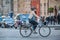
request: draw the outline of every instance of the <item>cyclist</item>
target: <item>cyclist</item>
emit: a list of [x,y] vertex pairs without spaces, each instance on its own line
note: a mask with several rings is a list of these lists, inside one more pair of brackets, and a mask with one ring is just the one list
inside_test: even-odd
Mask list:
[[32,24],[34,29],[33,28],[33,33],[37,33],[35,30],[38,24],[37,21],[36,21],[32,19],[34,16],[38,18],[41,18],[35,14],[36,12],[35,13],[36,9],[37,8],[31,8],[31,10],[30,14],[28,18],[29,18],[29,23],[31,23]]

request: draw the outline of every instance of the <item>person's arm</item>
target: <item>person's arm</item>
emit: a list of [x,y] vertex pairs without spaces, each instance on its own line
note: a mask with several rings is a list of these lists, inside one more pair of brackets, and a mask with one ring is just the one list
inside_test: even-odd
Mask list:
[[33,12],[33,13],[37,18],[41,18],[40,17]]
[[38,24],[41,18],[33,12],[34,15],[38,18],[37,20]]

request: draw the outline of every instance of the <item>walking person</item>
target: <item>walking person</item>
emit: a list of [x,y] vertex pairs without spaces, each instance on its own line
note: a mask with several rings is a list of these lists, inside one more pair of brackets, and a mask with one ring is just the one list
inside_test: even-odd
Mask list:
[[57,19],[58,20],[58,24],[60,24],[60,9],[59,7]]
[[55,15],[54,13],[54,23],[57,23],[57,16],[58,10],[57,12],[57,7],[55,5],[54,11]]
[[8,17],[9,15],[12,19],[14,14],[12,10],[8,15]]

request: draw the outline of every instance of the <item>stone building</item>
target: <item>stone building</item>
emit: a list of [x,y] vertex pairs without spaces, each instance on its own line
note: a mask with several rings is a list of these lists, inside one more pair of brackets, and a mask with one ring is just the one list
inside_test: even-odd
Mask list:
[[0,0],[0,13],[4,14],[5,15],[9,13],[11,11],[13,11],[15,15],[19,13],[22,13],[26,11],[29,12],[31,8],[31,7],[35,7],[37,9],[36,13],[37,11],[37,15],[41,16],[45,16],[46,17],[50,15],[48,12],[48,8],[51,7],[55,8],[53,7],[56,6],[57,6],[57,11],[58,9],[58,8],[60,5],[60,1],[58,0]]
[[37,15],[42,16],[40,15],[45,16],[49,15],[48,14],[48,5],[49,7],[48,3],[49,5],[48,0],[14,0],[14,5],[13,9],[14,7],[14,12],[15,14],[23,12],[24,10],[29,11],[30,11],[31,6],[32,7],[34,7],[37,9],[36,13],[37,11]]
[[12,0],[0,0],[0,13],[4,15],[8,15],[9,12],[12,11],[13,7],[12,6]]
[[[49,7],[51,7],[55,8],[56,5],[56,9],[58,13],[58,10],[60,6],[60,0],[49,0]],[[57,13],[53,12],[54,16],[55,15],[59,14]]]
[[12,8],[14,8],[14,12],[15,14],[20,13],[22,13],[26,11],[29,12],[31,9],[31,7],[36,7],[37,11],[36,11],[38,16],[39,14],[40,16],[40,0],[14,0],[13,3],[14,3],[14,7]]
[[32,1],[28,0],[14,0],[13,2],[14,4],[13,9],[14,7],[14,12],[15,14],[22,13],[25,11],[29,11],[30,9],[30,2]]
[[0,14],[1,16],[3,12],[2,9],[2,1],[0,0]]
[[[34,0],[12,0],[14,1],[10,0],[3,0],[2,3],[3,1],[2,6],[2,12],[3,14],[7,14],[12,10],[13,11],[15,15],[19,13],[23,13],[25,11],[29,12],[31,8],[31,7],[35,7],[37,9],[36,13],[37,11],[37,15],[43,15],[41,16],[47,15],[47,10],[48,4],[47,6],[48,1],[47,0],[43,1],[45,0],[36,0],[38,1]],[[12,4],[11,5],[11,3],[12,3]]]
[[43,16],[47,17],[48,16],[48,12],[49,2],[48,1],[50,0],[40,0],[40,15]]
[[[57,12],[59,11],[58,10],[60,6],[60,0],[40,0],[40,15],[47,17],[48,16],[52,15],[56,15],[54,11],[52,14],[48,13],[48,8],[53,7],[51,8],[55,8],[56,5]],[[58,13],[57,13],[57,14],[58,14]]]

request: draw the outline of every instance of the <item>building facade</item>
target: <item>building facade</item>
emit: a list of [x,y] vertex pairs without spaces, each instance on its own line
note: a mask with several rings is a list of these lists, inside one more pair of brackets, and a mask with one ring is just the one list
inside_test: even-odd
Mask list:
[[12,11],[13,7],[12,6],[12,0],[0,0],[0,13],[4,15],[8,15],[8,13]]
[[[28,13],[31,9],[31,7],[34,7],[38,10],[36,11],[38,16],[45,16],[46,17],[50,15],[48,12],[48,8],[51,7],[53,7],[53,9],[56,5],[58,11],[58,6],[59,8],[60,4],[59,0],[0,0],[0,13],[4,14],[5,15],[9,13],[11,11],[13,11],[15,15],[19,13],[23,13],[27,11]],[[54,13],[53,12],[53,14],[54,14]]]
[[13,9],[14,7],[14,13],[16,14],[20,13],[24,13],[25,11],[29,12],[30,10],[30,4],[31,0],[14,0],[13,4],[14,3]]
[[43,16],[47,17],[48,16],[48,12],[49,2],[48,1],[50,0],[40,0],[40,12],[41,16]]
[[24,12],[26,9],[26,11],[30,11],[31,7],[34,7],[38,10],[36,12],[38,16],[48,16],[48,3],[49,5],[48,0],[14,0],[14,12],[15,14]]
[[[57,12],[57,13],[60,6],[60,0],[40,0],[40,13],[43,16],[47,17],[51,15],[56,15],[54,10],[53,10],[53,13],[51,14],[48,12],[48,8],[50,8],[51,7],[55,9],[55,6],[56,6]],[[57,14],[58,14],[58,13]]]
[[58,11],[60,6],[60,0],[49,0],[49,7],[55,8],[54,9],[54,11],[56,6],[57,13],[55,13],[55,11],[50,15],[56,15],[57,16],[58,15]]
[[0,14],[1,16],[3,12],[2,7],[2,0],[0,0]]

